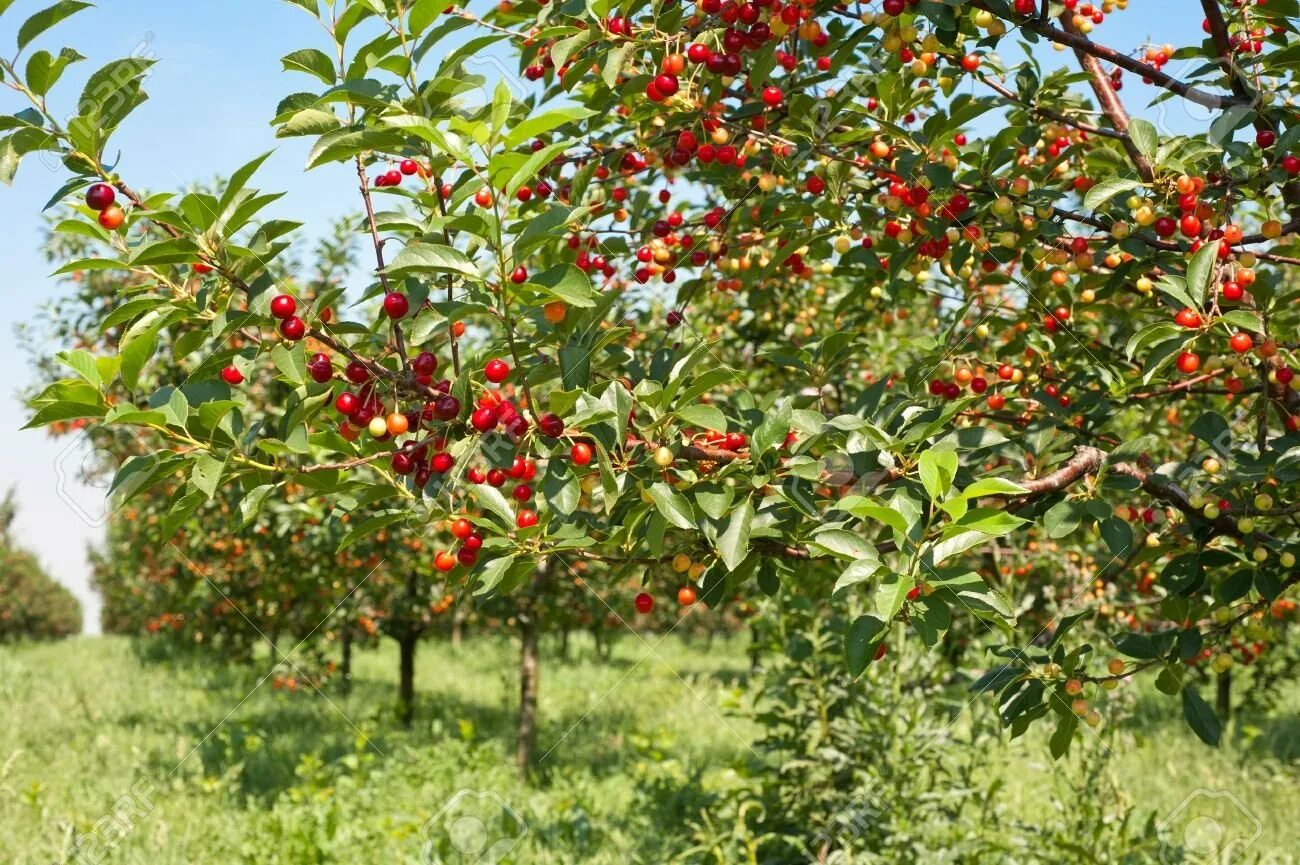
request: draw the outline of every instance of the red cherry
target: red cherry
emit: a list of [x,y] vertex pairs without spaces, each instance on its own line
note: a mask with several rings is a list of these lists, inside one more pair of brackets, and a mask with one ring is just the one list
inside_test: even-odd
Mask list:
[[1262,149],[1267,149],[1272,147],[1276,142],[1277,136],[1273,131],[1265,129],[1258,132],[1256,136],[1256,143]]
[[121,207],[115,204],[111,204],[101,210],[97,220],[102,227],[110,231],[116,231],[125,221],[125,212]]
[[575,465],[584,466],[590,464],[593,455],[591,447],[584,443],[579,442],[573,445],[570,452],[571,459]]
[[534,511],[525,509],[521,509],[518,513],[516,519],[517,528],[528,528],[536,525],[538,521],[538,514]]
[[417,174],[419,170],[419,165],[413,159],[405,159],[401,161],[399,168],[402,174],[409,176]]
[[305,323],[299,317],[292,316],[280,322],[279,329],[280,333],[284,338],[292,341],[296,341],[302,339],[306,331]]
[[435,473],[444,474],[451,470],[454,464],[454,458],[449,454],[445,452],[440,452],[433,455],[430,461],[430,467]]
[[397,186],[401,184],[402,180],[402,175],[400,171],[395,169],[391,169],[384,174],[385,186]]
[[659,75],[653,79],[653,85],[664,98],[669,97],[675,94],[679,88],[678,76],[665,73]]
[[494,407],[483,407],[475,410],[471,416],[471,423],[474,428],[480,432],[484,433],[496,427],[499,420],[499,415],[498,410]]
[[825,189],[825,181],[821,178],[815,175],[808,178],[806,182],[806,187],[807,191],[815,195],[820,195]]
[[283,320],[293,316],[296,311],[297,305],[295,300],[291,295],[281,294],[273,298],[270,305],[270,310],[273,317]]
[[409,302],[405,294],[398,292],[391,292],[384,297],[383,305],[385,313],[392,319],[399,319],[405,316],[409,310]]
[[522,266],[517,266],[510,275],[510,280],[515,284],[521,284],[527,281],[528,277],[528,271]]
[[417,375],[428,376],[432,376],[436,371],[438,366],[438,362],[435,356],[431,353],[427,351],[422,351],[412,362],[412,369]]
[[563,434],[564,428],[564,422],[557,414],[549,413],[542,416],[539,420],[539,429],[545,435],[551,438],[558,438]]
[[783,93],[780,88],[773,86],[769,86],[764,88],[761,95],[764,103],[770,107],[775,107],[779,105],[783,98]]
[[221,371],[221,378],[228,384],[233,386],[238,385],[244,382],[245,378],[238,368],[233,365],[229,365]]
[[494,383],[502,383],[509,375],[511,370],[508,364],[500,359],[492,359],[484,366],[484,374],[488,381]]
[[85,195],[86,204],[91,210],[102,211],[115,202],[116,193],[112,186],[104,183],[96,183],[89,187]]
[[334,405],[337,411],[341,414],[347,416],[351,416],[360,409],[361,405],[359,397],[355,394],[346,391],[341,393],[336,397]]
[[451,534],[459,540],[465,540],[473,531],[473,525],[468,519],[462,518],[458,518],[452,524],[450,528]]
[[512,497],[517,501],[524,502],[532,498],[533,492],[532,488],[527,484],[517,484],[511,492]]
[[461,409],[461,402],[456,398],[449,395],[445,395],[440,397],[434,402],[433,409],[434,416],[438,419],[444,421],[451,420],[459,416]]
[[1245,353],[1249,351],[1253,348],[1253,341],[1250,335],[1239,331],[1230,338],[1230,346],[1233,351],[1239,354]]
[[333,377],[333,367],[329,356],[322,353],[316,353],[308,366],[309,373],[313,380],[318,383],[324,383],[330,381]]
[[457,551],[456,557],[458,562],[465,567],[473,567],[476,563],[478,559],[478,554],[476,550],[472,550],[466,547],[463,547]]
[[1190,213],[1183,216],[1180,222],[1180,229],[1184,236],[1190,238],[1199,237],[1202,227],[1200,219],[1193,214]]
[[391,465],[394,472],[399,475],[404,475],[411,474],[415,469],[415,463],[411,456],[404,452],[399,451],[393,454],[391,461]]
[[653,608],[654,602],[652,596],[644,591],[636,595],[634,599],[634,605],[637,612],[644,615],[650,613]]
[[1161,217],[1155,221],[1153,228],[1158,236],[1167,238],[1173,235],[1177,229],[1177,223],[1171,217]]
[[1184,351],[1178,357],[1176,363],[1180,372],[1190,375],[1199,369],[1201,361],[1199,356],[1192,352]]
[[434,565],[437,570],[444,573],[449,572],[455,568],[456,564],[456,558],[450,553],[445,551],[441,551],[434,557]]
[[677,599],[680,606],[690,606],[696,603],[697,597],[697,593],[694,587],[690,586],[684,586],[678,590]]

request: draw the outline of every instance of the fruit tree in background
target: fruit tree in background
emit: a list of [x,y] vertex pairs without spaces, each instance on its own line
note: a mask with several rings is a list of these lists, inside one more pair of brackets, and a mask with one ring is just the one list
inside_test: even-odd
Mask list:
[[[1231,663],[1226,650],[1296,585],[1299,395],[1293,371],[1300,160],[1293,109],[1296,1],[1181,3],[1205,21],[1200,45],[1109,48],[1094,40],[1125,4],[887,1],[879,4],[508,2],[482,13],[431,2],[297,0],[316,42],[283,58],[300,83],[277,108],[276,135],[309,139],[308,168],[341,161],[355,169],[360,227],[374,261],[363,303],[343,309],[340,289],[296,294],[284,271],[298,223],[261,215],[277,198],[249,186],[264,157],[251,159],[218,192],[141,193],[103,161],[113,132],[141,100],[146,61],[127,58],[92,74],[66,123],[53,88],[81,55],[28,47],[83,4],[65,0],[19,24],[19,57],[3,61],[4,81],[27,106],[1,121],[0,164],[9,175],[35,150],[62,158],[70,179],[53,199],[83,201],[63,230],[97,241],[101,254],[66,262],[63,271],[119,270],[138,281],[107,315],[123,332],[109,350],[73,349],[59,356],[72,373],[33,399],[34,425],[75,421],[144,431],[149,448],[120,468],[117,486],[139,490],[179,476],[164,523],[175,528],[223,491],[238,490],[246,518],[293,488],[328,501],[352,540],[379,532],[428,538],[424,579],[453,579],[483,595],[517,593],[525,607],[583,560],[675,582],[691,605],[779,587],[814,571],[836,577],[822,600],[852,612],[843,647],[850,674],[883,656],[890,634],[917,651],[938,645],[955,622],[994,634],[999,664],[982,678],[1015,731],[1050,716],[1062,754],[1097,692],[1142,672],[1180,700],[1197,734],[1215,742],[1220,724],[1185,673],[1189,662]],[[1126,77],[1144,78],[1162,92],[1151,118],[1183,99],[1215,112],[1205,133],[1182,137],[1130,113],[1119,96]],[[1072,554],[1044,588],[1003,574],[995,552],[1009,542],[1024,550],[1066,545]],[[1111,615],[1065,596],[1049,616],[1017,617],[1071,569],[1106,586]],[[521,79],[488,84],[475,71],[500,52],[516,57]],[[249,383],[270,374],[287,388],[278,405],[247,399]],[[160,344],[191,366],[185,380],[155,379]],[[610,609],[630,619],[666,598],[609,596]],[[1053,44],[1072,51],[1079,68],[1046,68]]]

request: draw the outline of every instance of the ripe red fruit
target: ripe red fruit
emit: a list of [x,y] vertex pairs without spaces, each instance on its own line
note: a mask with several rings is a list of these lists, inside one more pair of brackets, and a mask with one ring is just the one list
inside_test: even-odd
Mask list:
[[438,419],[444,421],[451,420],[459,416],[461,409],[461,403],[457,398],[450,395],[445,395],[440,397],[434,402],[433,409],[434,416]]
[[399,319],[405,316],[409,310],[409,302],[405,294],[398,292],[391,292],[384,297],[383,305],[385,313],[392,319]]
[[358,396],[350,392],[341,392],[336,398],[334,404],[337,411],[341,414],[346,416],[350,416],[356,412],[361,406],[361,402]]
[[1202,326],[1202,319],[1200,315],[1190,308],[1184,307],[1175,316],[1175,323],[1183,327],[1190,329],[1195,329]]
[[485,187],[479,189],[474,196],[474,200],[477,205],[481,207],[487,207],[491,205],[493,200],[493,196],[490,189]]
[[1201,361],[1198,355],[1192,352],[1185,351],[1180,354],[1177,359],[1176,364],[1180,372],[1190,375],[1199,369]]
[[590,446],[581,442],[573,445],[570,452],[570,456],[574,464],[581,466],[585,466],[591,463],[593,454]]
[[967,54],[962,58],[961,63],[963,69],[969,72],[973,72],[977,70],[980,64],[980,56],[973,54]]
[[450,553],[446,551],[441,551],[435,556],[434,565],[437,570],[445,573],[453,570],[456,565],[456,558]]
[[454,463],[454,458],[449,454],[445,452],[440,452],[432,456],[430,463],[430,467],[435,473],[444,474],[452,469]]
[[409,454],[399,451],[393,454],[391,461],[391,465],[395,474],[402,475],[411,474],[415,469],[415,463]]
[[402,176],[401,172],[395,169],[391,169],[384,174],[385,186],[397,186],[401,184],[402,180]]
[[458,562],[466,567],[472,567],[476,564],[478,557],[477,551],[464,546],[457,551],[456,557]]
[[679,83],[676,75],[664,73],[657,76],[653,79],[653,85],[664,98],[674,95],[679,90]]
[[815,195],[819,195],[823,193],[825,189],[825,181],[821,178],[815,175],[808,178],[806,182],[806,187],[807,191]]
[[557,414],[549,413],[542,416],[539,420],[539,429],[545,435],[551,438],[557,438],[563,434],[564,428],[564,422]]
[[89,187],[85,195],[85,200],[88,207],[96,211],[102,211],[114,202],[116,194],[114,188],[104,183],[96,183]]
[[516,519],[517,528],[528,528],[536,525],[538,521],[538,514],[534,511],[525,509],[521,509],[518,513]]
[[684,606],[691,606],[697,601],[697,593],[694,587],[690,586],[684,586],[678,590],[677,597],[679,605]]
[[1240,301],[1244,295],[1244,290],[1240,284],[1231,281],[1226,283],[1222,287],[1222,297],[1228,301]]
[[324,383],[330,381],[333,376],[333,368],[332,363],[328,355],[317,352],[308,365],[308,371],[313,380],[318,383]]
[[653,608],[653,597],[649,594],[645,592],[639,592],[634,599],[634,605],[637,612],[644,615],[650,613]]
[[434,374],[438,367],[438,362],[435,356],[431,352],[423,351],[412,360],[412,369],[417,375],[430,376]]
[[527,484],[518,484],[513,489],[511,493],[512,497],[517,501],[522,502],[528,501],[532,497],[533,491],[531,487]]
[[295,299],[291,296],[282,293],[271,300],[270,309],[272,316],[278,319],[286,319],[294,315],[297,307]]
[[484,366],[484,374],[488,381],[494,383],[500,383],[506,379],[510,373],[510,366],[501,359],[492,359]]
[[488,406],[476,409],[471,416],[471,423],[474,428],[480,432],[484,433],[496,427],[499,419],[499,414],[497,408]]
[[994,393],[989,396],[987,402],[990,409],[996,411],[1001,410],[1005,405],[1006,400],[1004,395],[999,393]]
[[1233,351],[1239,354],[1245,353],[1249,351],[1253,348],[1253,341],[1250,335],[1239,331],[1230,338],[1230,346]]
[[691,43],[687,49],[687,57],[692,63],[701,64],[707,61],[711,53],[709,48],[702,44],[696,43]]
[[780,104],[783,98],[783,94],[779,87],[769,86],[764,88],[761,95],[764,103],[770,107],[775,107]]
[[463,548],[474,551],[481,549],[484,540],[482,535],[477,532],[472,532],[464,539]]
[[1185,237],[1192,238],[1199,236],[1201,232],[1202,227],[1200,219],[1193,214],[1190,213],[1183,216],[1180,222],[1180,229]]
[[1300,158],[1293,155],[1289,155],[1284,157],[1281,163],[1282,167],[1287,174],[1294,176],[1300,174]]
[[233,365],[229,365],[221,371],[221,377],[227,384],[236,385],[243,383],[245,379],[242,373]]
[[417,174],[419,170],[418,163],[411,159],[405,159],[401,161],[399,168],[402,174],[409,176]]
[[1161,217],[1155,221],[1153,227],[1157,235],[1164,238],[1172,236],[1177,229],[1177,224],[1171,217]]
[[1277,136],[1273,131],[1265,129],[1258,132],[1256,136],[1256,142],[1259,147],[1263,149],[1267,149],[1271,147],[1275,144]]
[[521,284],[527,281],[528,277],[528,271],[522,266],[517,266],[510,275],[511,282],[515,284]]
[[458,518],[452,524],[450,530],[452,535],[461,541],[467,538],[473,531],[473,524],[468,520],[464,518]]
[[104,228],[110,231],[115,231],[125,222],[125,212],[121,207],[115,204],[111,204],[100,211],[98,218],[99,224]]
[[280,322],[279,329],[280,333],[284,338],[293,341],[301,340],[305,336],[306,328],[305,324],[299,317],[292,316]]

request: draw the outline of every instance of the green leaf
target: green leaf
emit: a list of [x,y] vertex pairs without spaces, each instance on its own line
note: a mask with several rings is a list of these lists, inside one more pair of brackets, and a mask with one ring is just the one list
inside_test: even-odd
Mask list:
[[661,481],[655,483],[649,488],[648,493],[659,513],[671,524],[683,529],[696,529],[696,524],[691,505],[683,496],[667,483]]
[[1136,118],[1131,121],[1128,131],[1131,139],[1140,153],[1149,159],[1155,159],[1159,146],[1159,138],[1157,128],[1150,122],[1140,118]]
[[575,266],[568,264],[559,264],[533,276],[528,282],[528,286],[574,307],[592,307],[596,305],[595,299],[597,295],[588,276]]
[[592,117],[596,112],[587,108],[576,106],[567,106],[529,117],[515,125],[505,139],[505,149],[513,150],[522,144],[564,124]]
[[322,51],[312,48],[295,51],[283,57],[281,61],[284,71],[300,71],[314,76],[328,86],[332,86],[336,83],[337,71],[334,62]]
[[409,512],[398,509],[379,513],[368,518],[353,527],[344,535],[339,544],[336,551],[342,551],[365,537],[406,518]]
[[386,268],[385,272],[391,276],[401,276],[416,273],[456,273],[478,282],[482,279],[477,268],[463,253],[444,245],[415,242],[407,245]]
[[875,604],[877,612],[884,621],[892,621],[897,615],[906,601],[906,596],[916,585],[915,579],[909,575],[889,573],[883,577],[877,591]]
[[485,595],[491,592],[501,585],[507,573],[516,560],[513,555],[496,557],[486,562],[477,572],[479,584],[474,591],[475,596]]
[[277,484],[267,484],[258,486],[247,492],[240,499],[240,528],[246,527],[256,518],[269,494],[276,488]]
[[1205,743],[1212,746],[1218,746],[1221,738],[1221,725],[1214,711],[1193,687],[1185,687],[1182,691],[1182,709],[1184,718],[1195,734]]
[[721,410],[712,405],[700,404],[692,404],[678,409],[674,412],[681,420],[703,431],[726,431],[727,421]]
[[751,500],[747,498],[733,510],[727,528],[719,538],[717,544],[717,549],[723,562],[729,571],[734,571],[746,557],[749,551],[750,535],[754,512]]
[[1091,188],[1084,197],[1084,206],[1089,210],[1097,210],[1116,196],[1134,189],[1141,188],[1144,184],[1139,180],[1128,178],[1110,178],[1099,183]]
[[996,477],[979,480],[965,488],[961,494],[963,498],[972,499],[984,496],[1001,495],[1019,496],[1029,492],[1023,487],[1008,479]]
[[1078,725],[1078,717],[1071,712],[1062,715],[1049,742],[1050,753],[1054,759],[1059,759],[1067,753]]
[[19,30],[17,38],[17,46],[20,51],[40,35],[68,17],[92,5],[78,0],[64,0],[34,14],[23,23]]
[[918,465],[921,481],[931,499],[937,501],[942,499],[952,487],[958,464],[956,451],[930,449],[921,454]]
[[850,625],[844,640],[845,654],[848,671],[855,678],[861,674],[872,659],[879,639],[886,629],[886,623],[875,615],[868,614],[859,617]]
[[833,528],[820,531],[813,537],[812,542],[841,558],[857,560],[878,561],[879,556],[873,544],[860,536],[844,529]]
[[190,482],[195,488],[201,490],[210,501],[221,483],[225,467],[225,462],[216,458],[209,454],[201,454],[195,462],[191,473]]
[[1198,309],[1204,305],[1214,272],[1216,268],[1219,244],[1211,242],[1203,245],[1193,256],[1188,266],[1186,283],[1189,296],[1194,302],[1193,306]]
[[69,64],[86,59],[80,53],[70,48],[63,48],[57,57],[44,50],[35,52],[28,61],[26,68],[26,76],[28,87],[37,95],[44,96],[57,82]]

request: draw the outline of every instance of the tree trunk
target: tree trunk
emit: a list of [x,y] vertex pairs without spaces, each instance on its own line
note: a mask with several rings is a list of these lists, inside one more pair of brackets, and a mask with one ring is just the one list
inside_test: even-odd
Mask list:
[[1220,721],[1225,724],[1230,720],[1232,707],[1231,692],[1232,679],[1230,670],[1225,670],[1217,675],[1216,708]]
[[450,643],[453,648],[457,648],[461,646],[463,638],[463,627],[465,618],[465,614],[461,606],[458,603],[453,610],[452,622],[450,638]]
[[414,716],[414,687],[415,653],[419,634],[410,631],[398,638],[399,652],[399,719],[403,726],[410,727]]
[[559,654],[562,659],[568,660],[570,656],[570,630],[567,628],[561,629],[559,649]]
[[342,636],[342,654],[340,670],[342,692],[350,695],[352,683],[352,643],[353,637],[350,630],[345,630]]
[[521,632],[520,681],[520,699],[516,764],[521,777],[526,777],[533,765],[536,742],[536,719],[538,688],[540,670],[539,665],[538,625],[530,606],[524,606],[519,617]]

